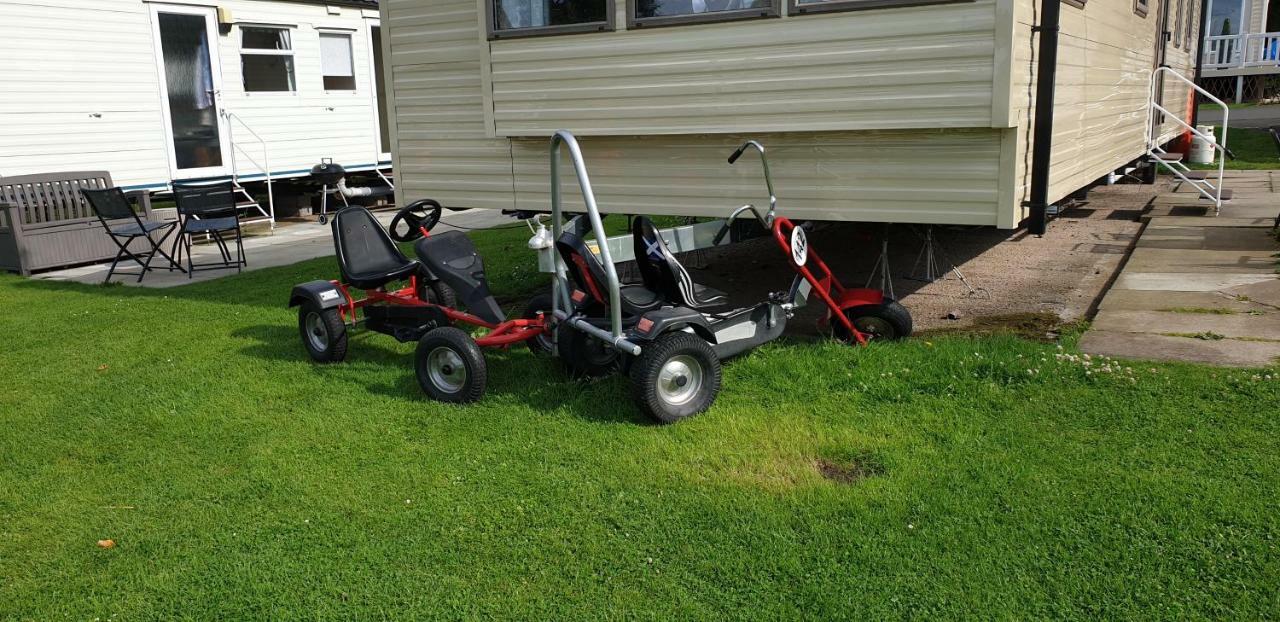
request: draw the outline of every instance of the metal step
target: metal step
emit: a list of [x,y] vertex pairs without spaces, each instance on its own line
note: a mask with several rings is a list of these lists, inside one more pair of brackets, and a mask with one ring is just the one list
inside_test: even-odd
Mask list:
[[[1221,200],[1224,202],[1230,201],[1232,199],[1233,193],[1231,189],[1225,188],[1221,190]],[[1208,201],[1212,202],[1214,200],[1201,194],[1199,199],[1203,201]]]
[[1152,154],[1152,157],[1167,162],[1180,162],[1183,158],[1185,154],[1169,152],[1169,153]]
[[1208,171],[1198,170],[1191,171],[1183,172],[1183,176],[1192,181],[1206,181],[1209,177]]

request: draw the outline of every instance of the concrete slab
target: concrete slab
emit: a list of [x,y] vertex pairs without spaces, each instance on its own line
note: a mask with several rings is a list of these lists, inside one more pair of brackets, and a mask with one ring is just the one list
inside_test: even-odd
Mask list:
[[[274,232],[268,232],[259,227],[247,232],[244,241],[244,252],[248,262],[245,271],[293,264],[310,259],[334,255],[331,227],[312,221],[279,223]],[[190,277],[178,271],[158,270],[151,272],[139,284],[134,276],[113,277],[113,282],[150,288],[167,288],[224,277],[236,273],[235,269],[200,271]],[[435,231],[483,228],[512,224],[516,221],[504,215],[498,210],[476,209],[457,212],[446,211]],[[93,284],[101,283],[107,274],[109,263],[76,267],[35,274],[31,278],[56,281],[71,281]],[[195,263],[218,261],[218,252],[216,246],[209,244],[199,244],[192,248]],[[374,213],[385,227],[394,215],[394,210]],[[122,265],[121,270],[136,271],[138,267]],[[153,270],[160,262],[153,262]]]
[[1155,291],[1176,291],[1211,292],[1273,280],[1277,277],[1273,274],[1249,273],[1143,273],[1125,271],[1117,279],[1112,288],[1119,289]]
[[[1256,312],[1276,312],[1279,305],[1269,305],[1264,302],[1247,301],[1229,293],[1216,291],[1187,292],[1183,291],[1160,291],[1117,289],[1112,288],[1098,305],[1099,310],[1161,311],[1175,308],[1192,309],[1217,309],[1239,313]],[[1280,279],[1258,284],[1259,285],[1280,285]],[[1231,288],[1232,293],[1238,288]]]
[[1149,224],[1136,244],[1136,248],[1154,248],[1232,251],[1274,251],[1276,245],[1270,231],[1264,228],[1233,228],[1211,227],[1167,226],[1159,224]]
[[1163,226],[1190,226],[1213,227],[1250,227],[1273,228],[1275,215],[1267,217],[1243,217],[1239,218],[1222,215],[1216,217],[1210,216],[1168,216],[1150,219],[1151,223]]
[[1237,297],[1246,298],[1256,304],[1264,305],[1280,309],[1280,278],[1272,280],[1234,287],[1228,289],[1223,292]]
[[1092,325],[1096,330],[1135,333],[1146,333],[1163,335],[1212,333],[1230,338],[1274,341],[1280,344],[1280,317],[1273,313],[1254,315],[1243,313],[1236,314],[1188,313],[1179,312],[1108,310],[1099,312]]
[[1125,269],[1129,271],[1151,273],[1163,272],[1180,273],[1215,273],[1219,272],[1275,274],[1277,267],[1276,251],[1273,243],[1271,248],[1259,250],[1220,250],[1155,248],[1148,246],[1140,246],[1134,250]]
[[1079,346],[1082,351],[1090,354],[1129,359],[1202,363],[1214,365],[1238,367],[1264,367],[1274,364],[1280,357],[1280,342],[1245,341],[1232,339],[1212,340],[1099,330],[1090,330],[1082,337]]

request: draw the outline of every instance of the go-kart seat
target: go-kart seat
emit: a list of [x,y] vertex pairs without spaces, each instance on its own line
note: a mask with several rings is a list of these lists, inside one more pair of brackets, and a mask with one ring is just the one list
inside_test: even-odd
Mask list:
[[[570,232],[564,232],[556,242],[556,248],[566,265],[568,274],[578,289],[590,296],[601,305],[607,305],[609,301],[607,286],[607,276],[603,267],[581,237]],[[629,284],[620,284],[620,298],[623,314],[635,316],[660,308],[664,302],[659,294],[641,285]]]
[[644,285],[675,304],[697,309],[711,308],[725,304],[728,297],[723,292],[695,283],[668,247],[651,220],[644,216],[638,216],[634,220],[632,229],[634,252]]
[[450,287],[458,295],[468,311],[489,322],[499,324],[505,320],[505,314],[490,292],[485,275],[483,262],[470,238],[460,231],[451,230],[421,238],[415,245],[415,251],[420,261],[424,263],[430,272]]
[[334,216],[331,224],[335,243],[335,247],[342,281],[351,286],[362,289],[375,289],[383,287],[390,282],[406,279],[420,269],[419,262],[406,258],[390,238],[386,231],[367,208],[354,206],[340,211]]

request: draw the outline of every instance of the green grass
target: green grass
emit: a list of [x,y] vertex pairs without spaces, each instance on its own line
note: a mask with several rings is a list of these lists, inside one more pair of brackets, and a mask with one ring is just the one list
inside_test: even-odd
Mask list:
[[[1228,131],[1227,146],[1236,155],[1235,159],[1228,158],[1225,163],[1225,168],[1229,170],[1264,170],[1280,168],[1280,153],[1273,139],[1266,130],[1243,128],[1233,128]],[[1216,170],[1218,165],[1214,164],[1187,164],[1191,169]],[[1215,126],[1215,136],[1221,137],[1221,126]]]
[[[1228,103],[1226,107],[1230,110],[1249,108],[1257,106],[1258,104],[1250,102],[1244,102],[1240,103]],[[1220,110],[1224,107],[1218,104],[1209,102],[1199,104],[1201,111],[1210,110]]]
[[[290,284],[333,274],[332,258],[167,290],[53,284],[0,275],[0,335],[0,619],[409,619],[436,618],[588,619],[1163,618],[1255,618],[1280,615],[1280,420],[1280,372],[1086,361],[1073,353],[1074,332],[1060,346],[1006,336],[937,335],[861,349],[830,343],[776,343],[726,365],[721,397],[709,412],[677,426],[650,426],[629,402],[624,379],[574,383],[555,364],[524,351],[490,352],[490,394],[477,406],[451,407],[423,400],[412,376],[409,345],[366,332],[354,338],[347,363],[322,367],[306,361],[286,299]],[[538,287],[523,230],[478,235],[497,288],[511,292]]]

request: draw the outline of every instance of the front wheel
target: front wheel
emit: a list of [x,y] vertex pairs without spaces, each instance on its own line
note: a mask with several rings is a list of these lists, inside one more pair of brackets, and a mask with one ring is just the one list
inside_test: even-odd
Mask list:
[[322,363],[340,362],[345,359],[348,343],[346,327],[337,308],[322,309],[315,302],[309,301],[300,305],[298,318],[299,332],[304,347],[314,361]]
[[644,346],[640,355],[633,363],[630,370],[633,398],[643,412],[663,423],[673,423],[705,411],[714,401],[719,392],[721,380],[721,366],[719,358],[705,340],[691,333],[673,331]]
[[[864,334],[868,341],[891,341],[909,337],[913,329],[910,313],[896,301],[887,298],[879,305],[861,305],[844,310],[844,314],[858,331]],[[838,322],[833,322],[835,336],[842,341],[856,344],[856,339]]]
[[482,353],[472,338],[462,330],[452,327],[442,327],[428,331],[419,341],[415,355],[415,372],[418,383],[424,392],[434,400],[452,403],[469,403],[483,398],[487,382],[487,366]]

